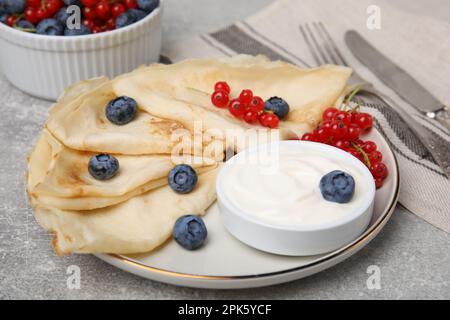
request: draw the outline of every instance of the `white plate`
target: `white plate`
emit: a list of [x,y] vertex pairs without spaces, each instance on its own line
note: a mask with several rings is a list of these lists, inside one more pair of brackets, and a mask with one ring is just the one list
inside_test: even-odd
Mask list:
[[389,219],[393,212],[398,199],[399,189],[399,173],[397,161],[387,142],[378,131],[372,130],[363,140],[369,139],[375,141],[383,154],[385,162],[389,170],[389,175],[381,189],[377,190],[375,198],[374,215],[367,230],[357,239],[346,246],[327,254],[303,257],[290,257],[271,254],[256,250],[238,241],[228,233],[221,223],[217,203],[208,209],[205,221],[208,228],[208,240],[201,249],[194,251],[187,251],[171,240],[167,242],[157,250],[150,253],[135,255],[119,255],[97,254],[99,258],[121,269],[146,278],[176,285],[201,288],[218,288],[223,289],[261,287],[296,280],[314,274],[339,263],[354,254],[370,242],[381,230]]

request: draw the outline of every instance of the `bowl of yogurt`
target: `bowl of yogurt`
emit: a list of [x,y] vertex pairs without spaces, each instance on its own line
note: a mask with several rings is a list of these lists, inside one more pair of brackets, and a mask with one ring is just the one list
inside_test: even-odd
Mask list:
[[[276,254],[298,256],[321,254],[333,251],[353,241],[366,229],[372,217],[375,192],[374,180],[368,168],[358,159],[340,149],[319,143],[300,141],[281,141],[275,143],[262,145],[242,151],[227,161],[219,174],[217,181],[217,196],[223,224],[234,237],[246,244],[257,249]],[[320,185],[323,177],[332,172],[340,172],[351,177],[353,187],[350,200],[339,202],[327,200]]]

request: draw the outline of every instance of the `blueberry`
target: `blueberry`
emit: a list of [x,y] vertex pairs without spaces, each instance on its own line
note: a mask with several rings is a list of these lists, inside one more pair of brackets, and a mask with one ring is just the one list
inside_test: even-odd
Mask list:
[[151,12],[159,6],[160,1],[158,0],[137,0],[138,7],[143,10],[149,13]]
[[38,34],[45,35],[49,35],[56,36],[63,35],[64,29],[63,24],[62,24],[58,21],[55,19],[44,19],[37,25],[36,32]]
[[137,21],[137,17],[133,14],[128,11],[123,13],[116,18],[116,27],[117,29],[120,28],[130,25]]
[[124,125],[128,123],[134,119],[136,115],[137,111],[137,105],[136,101],[132,98],[125,96],[121,96],[109,102],[107,106],[105,111],[107,119],[111,122],[117,125]]
[[67,28],[65,28],[64,33],[65,36],[76,36],[92,34],[89,28],[83,24],[82,25],[81,23],[80,28],[71,29]]
[[115,176],[118,171],[119,167],[119,163],[117,159],[111,155],[107,154],[99,154],[92,157],[89,161],[88,170],[92,177],[98,180],[108,180]]
[[173,236],[176,242],[184,248],[190,250],[194,250],[200,247],[204,243],[207,236],[207,229],[205,224],[202,218],[192,215],[186,215],[179,218],[175,223],[173,229]]
[[350,201],[353,196],[355,189],[355,182],[352,176],[342,171],[338,170],[334,170],[323,176],[320,181],[319,187],[321,192],[324,199],[328,201],[340,203],[346,203]]
[[81,0],[63,0],[64,3],[68,6],[72,5],[76,5],[80,7],[81,7],[82,3],[81,4]]
[[25,9],[25,0],[0,0],[0,12],[3,12],[11,14],[14,13],[22,13]]
[[176,192],[182,194],[188,193],[192,191],[197,183],[197,175],[195,171],[190,165],[181,164],[176,166],[169,172],[168,181],[171,188]]
[[0,23],[6,24],[7,22],[8,14],[6,13],[1,13],[0,11]]
[[276,97],[272,97],[265,102],[264,105],[264,109],[270,111],[271,111],[277,115],[279,119],[282,119],[286,117],[289,112],[289,105],[286,101],[281,98],[274,96]]
[[[35,27],[32,23],[24,19],[20,19],[16,24],[18,28],[24,29],[28,29],[25,31],[34,31]],[[31,29],[33,30],[28,30]]]
[[62,7],[53,17],[53,18],[60,22],[63,26],[66,26],[67,21],[70,16],[67,12],[67,7]]
[[144,18],[148,13],[142,10],[136,9],[129,9],[131,10],[127,11],[135,17],[135,21],[138,21]]

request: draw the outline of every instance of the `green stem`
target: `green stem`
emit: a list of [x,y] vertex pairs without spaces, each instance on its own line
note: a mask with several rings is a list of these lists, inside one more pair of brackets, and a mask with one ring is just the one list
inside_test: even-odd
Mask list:
[[351,142],[351,145],[356,149],[358,153],[362,154],[363,157],[366,165],[369,169],[371,166],[370,160],[368,156],[368,155],[360,146],[353,142]]
[[350,102],[361,89],[362,87],[362,85],[358,85],[360,86],[356,86],[344,101],[343,104],[346,105]]

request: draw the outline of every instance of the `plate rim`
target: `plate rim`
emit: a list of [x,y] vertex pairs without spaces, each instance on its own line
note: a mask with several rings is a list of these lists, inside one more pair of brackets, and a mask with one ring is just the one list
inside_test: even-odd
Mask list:
[[396,183],[394,194],[390,204],[381,217],[376,221],[374,225],[367,230],[358,238],[351,243],[313,262],[301,266],[278,271],[256,274],[232,276],[210,275],[200,275],[167,270],[146,265],[134,259],[125,256],[125,255],[106,253],[108,254],[94,254],[101,259],[104,260],[101,256],[106,255],[108,257],[135,268],[159,275],[180,278],[184,280],[202,280],[219,281],[242,280],[249,280],[260,279],[289,274],[313,267],[316,267],[331,261],[340,256],[344,256],[348,253],[352,253],[352,249],[354,249],[353,254],[357,252],[359,246],[371,241],[376,234],[381,230],[392,215],[399,198],[400,180],[400,173],[398,160],[396,155],[393,151],[388,141],[379,129],[375,128],[377,132],[383,139],[386,143],[393,157],[396,170]]

